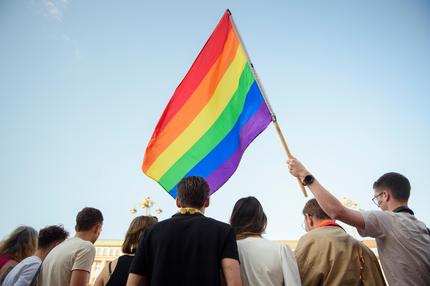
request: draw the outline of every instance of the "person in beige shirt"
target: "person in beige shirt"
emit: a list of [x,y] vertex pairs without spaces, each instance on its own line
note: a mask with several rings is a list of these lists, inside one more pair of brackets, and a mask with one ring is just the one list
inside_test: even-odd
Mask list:
[[295,252],[296,257],[303,286],[334,285],[345,285],[358,286],[356,285],[382,286],[386,285],[377,259],[373,252],[366,246],[352,237],[323,211],[315,199],[311,199],[304,205],[303,214],[305,218],[305,228],[307,233],[299,239]]
[[303,184],[308,186],[321,207],[331,218],[336,219],[355,227],[362,236],[375,237],[383,271],[390,286],[421,286],[430,285],[430,232],[426,225],[415,217],[413,212],[408,206],[411,187],[409,180],[401,174],[393,172],[384,174],[373,184],[374,194],[373,201],[383,211],[358,211],[347,208],[341,204],[339,200],[326,190],[297,159],[293,158],[288,161],[288,166],[291,174],[299,179]]
[[38,284],[40,286],[88,286],[91,269],[95,256],[95,248],[93,244],[98,238],[101,232],[103,220],[102,214],[98,209],[86,207],[79,212],[77,216],[75,229],[76,233],[75,237],[69,239],[60,244],[49,253],[43,262]]

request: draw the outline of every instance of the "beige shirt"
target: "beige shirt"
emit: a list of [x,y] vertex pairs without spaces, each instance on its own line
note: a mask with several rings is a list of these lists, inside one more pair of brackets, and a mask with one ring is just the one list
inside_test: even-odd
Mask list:
[[279,286],[283,285],[288,286],[300,286],[301,283],[296,261],[293,253],[287,245],[273,242],[263,238],[257,237],[249,237],[237,241],[240,261],[242,283],[244,286],[253,285],[275,286]]
[[69,285],[72,271],[75,270],[83,270],[91,273],[91,269],[95,256],[95,247],[91,242],[74,237],[65,241],[53,249],[47,256],[43,262],[38,284],[40,286],[64,286]]
[[362,230],[358,229],[360,235],[374,237],[376,241],[378,251],[383,269],[389,285],[394,286],[414,285],[419,286],[430,285],[430,237],[424,223],[416,219],[416,217],[407,213],[396,213],[385,211],[361,211],[365,222],[365,229]]
[[[385,285],[385,283],[377,258],[369,248],[349,235],[342,229],[336,226],[323,226],[310,231],[299,239],[295,252],[303,286],[318,286],[322,285],[335,286],[356,286],[360,278],[360,266],[364,266],[362,274],[363,281],[365,286],[372,286]],[[360,263],[360,256],[364,258],[364,263]]]

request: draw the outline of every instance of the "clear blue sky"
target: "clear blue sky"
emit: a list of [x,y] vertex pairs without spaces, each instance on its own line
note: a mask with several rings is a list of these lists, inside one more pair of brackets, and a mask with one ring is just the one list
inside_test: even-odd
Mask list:
[[[132,218],[129,210],[146,196],[151,196],[164,211],[160,218],[167,218],[176,211],[174,202],[164,190],[142,173],[140,167],[146,145],[167,102],[226,9],[230,9],[280,122],[292,152],[303,161],[319,180],[338,197],[350,197],[364,209],[375,209],[371,202],[373,182],[385,172],[396,171],[405,174],[412,183],[411,207],[420,219],[430,225],[429,199],[430,149],[430,3],[424,0],[347,1],[138,1],[9,0],[0,2],[0,142],[1,238],[18,225],[25,224],[38,228],[51,224],[62,223],[72,232],[77,211],[86,205],[100,208],[106,217],[102,238],[122,238]],[[254,195],[261,201],[269,219],[267,237],[275,239],[297,239],[303,232],[301,211],[306,200],[300,192],[296,180],[288,174],[285,154],[272,125],[247,150],[236,174],[213,197],[207,215],[227,222],[234,204],[242,196]]]

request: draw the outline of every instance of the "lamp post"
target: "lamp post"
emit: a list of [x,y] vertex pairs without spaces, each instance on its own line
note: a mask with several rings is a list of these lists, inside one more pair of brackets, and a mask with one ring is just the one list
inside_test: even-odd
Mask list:
[[[139,204],[140,208],[142,208],[145,216],[151,216],[151,209],[155,204],[155,202],[148,196],[149,197],[145,197]],[[138,211],[137,209],[133,207],[130,211],[132,214],[136,214]],[[162,213],[162,209],[158,207],[155,211],[156,214],[160,214]]]
[[[358,210],[356,211],[361,210],[356,202],[355,202],[351,199],[344,197],[339,201],[342,203],[343,207],[344,206],[351,209]],[[355,227],[352,227],[348,225],[348,227],[352,229],[352,233],[353,237],[357,239],[358,233]]]

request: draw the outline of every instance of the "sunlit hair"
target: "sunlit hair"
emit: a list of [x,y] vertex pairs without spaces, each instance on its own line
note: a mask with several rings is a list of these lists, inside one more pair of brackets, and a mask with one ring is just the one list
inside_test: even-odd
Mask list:
[[11,255],[15,260],[20,261],[27,257],[33,255],[36,250],[37,246],[38,233],[34,228],[27,226],[20,226],[14,230],[0,245],[0,255]]
[[312,198],[306,203],[303,209],[303,215],[310,215],[315,217],[319,219],[331,219],[322,209],[315,198]]
[[208,184],[203,177],[195,176],[184,177],[178,184],[177,187],[177,194],[178,198],[181,203],[182,207],[202,208],[209,197],[210,189]]
[[409,181],[406,177],[401,174],[395,172],[391,172],[383,175],[373,184],[373,188],[378,191],[385,189],[389,191],[394,198],[398,200],[403,202],[407,202],[409,198],[410,194],[411,186]]
[[139,216],[134,218],[130,225],[125,237],[122,247],[122,252],[126,254],[135,254],[140,239],[145,229],[154,224],[157,223],[158,219],[152,216]]
[[38,239],[38,248],[41,249],[48,249],[53,243],[60,242],[64,241],[69,235],[68,231],[66,231],[62,225],[52,225],[41,229],[39,232]]
[[254,235],[261,235],[265,231],[267,224],[267,218],[259,201],[255,197],[249,196],[251,197],[242,198],[237,201],[233,209],[232,214],[230,220],[231,227],[232,227],[237,239],[242,239]]
[[103,222],[103,216],[100,210],[90,207],[85,207],[78,214],[77,213],[75,230],[79,232],[80,231],[87,231],[91,229],[93,227],[98,224],[102,224]]

